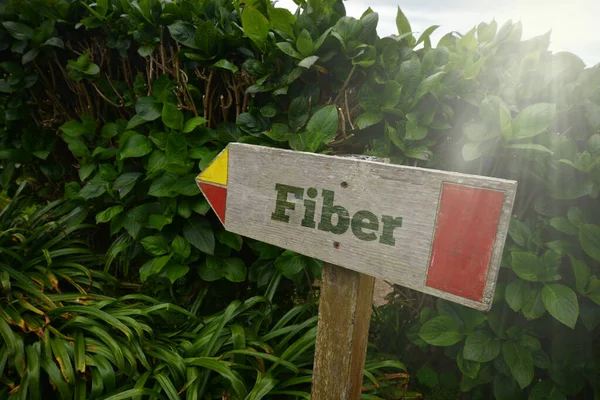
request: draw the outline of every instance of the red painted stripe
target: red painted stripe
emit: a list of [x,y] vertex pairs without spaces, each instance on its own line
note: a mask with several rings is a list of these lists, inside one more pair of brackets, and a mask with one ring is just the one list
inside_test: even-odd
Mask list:
[[442,188],[441,202],[438,215],[430,262],[427,277],[426,286],[476,301],[481,301],[486,283],[488,270],[496,235],[504,198],[504,192],[492,190],[445,183]]
[[226,199],[227,195],[227,191],[226,187],[223,187],[205,183],[197,182],[204,195],[219,218],[224,225],[225,223]]

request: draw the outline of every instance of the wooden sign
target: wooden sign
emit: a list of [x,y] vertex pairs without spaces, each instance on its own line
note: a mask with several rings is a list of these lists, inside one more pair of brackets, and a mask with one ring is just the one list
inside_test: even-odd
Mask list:
[[333,264],[481,310],[490,309],[516,189],[516,182],[486,177],[387,164],[362,160],[291,151],[232,142],[197,178],[198,185],[227,230]]

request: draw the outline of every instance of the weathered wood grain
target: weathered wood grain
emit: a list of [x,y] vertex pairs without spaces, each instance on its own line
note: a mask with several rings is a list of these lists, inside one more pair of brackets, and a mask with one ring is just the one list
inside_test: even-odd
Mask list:
[[323,282],[320,295],[318,331],[316,343],[311,400],[356,400],[360,399],[369,329],[374,285],[375,278],[347,269],[324,262],[323,271]]
[[[488,310],[491,303],[516,189],[516,182],[486,177],[386,164],[375,162],[291,151],[236,143],[230,143],[229,150],[225,228],[230,231],[366,274],[481,310]],[[483,272],[485,287],[480,298],[467,298],[442,290],[427,286],[428,267],[434,260],[430,259],[443,188],[456,185],[461,188],[472,188],[498,192],[502,195],[495,237],[487,250],[475,248],[471,251],[489,251],[489,263]],[[350,219],[359,211],[369,211],[377,217],[378,229],[363,229],[362,232],[375,233],[376,240],[361,240],[351,228],[339,234],[318,229],[321,218],[324,191],[334,192],[333,203],[347,209]],[[296,198],[292,192],[279,199],[293,203],[294,209],[286,208],[279,215],[290,219],[286,222],[272,218],[277,202],[277,184],[292,186],[303,190],[302,199]],[[394,245],[382,243],[385,221],[383,216],[402,218],[402,226],[393,229]],[[302,221],[307,218],[304,200],[316,200],[314,215],[315,227],[302,226]],[[478,235],[476,220],[469,219],[468,229],[475,230],[471,235]],[[308,188],[315,188],[317,194],[314,199],[309,198]],[[334,225],[337,217],[333,215],[331,221]],[[365,224],[362,229],[376,226]],[[452,214],[452,208],[445,215]]]

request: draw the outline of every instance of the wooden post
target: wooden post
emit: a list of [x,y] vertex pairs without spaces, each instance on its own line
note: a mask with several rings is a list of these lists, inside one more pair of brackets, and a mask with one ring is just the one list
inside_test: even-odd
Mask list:
[[373,277],[328,263],[324,263],[319,309],[319,318],[316,343],[313,382],[311,400],[359,400],[361,393],[371,312],[375,279]]

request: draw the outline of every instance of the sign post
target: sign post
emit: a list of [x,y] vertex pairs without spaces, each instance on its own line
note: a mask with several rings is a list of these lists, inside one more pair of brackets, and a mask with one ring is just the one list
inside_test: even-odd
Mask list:
[[325,261],[320,307],[312,396],[313,400],[356,399],[360,397],[374,282],[375,277],[486,312],[490,308],[516,190],[515,181],[387,164],[377,162],[307,153],[231,142],[197,178],[197,183],[226,230]]

